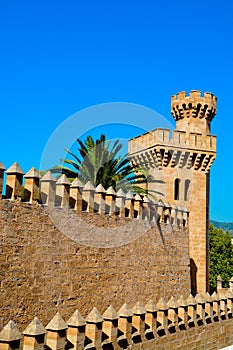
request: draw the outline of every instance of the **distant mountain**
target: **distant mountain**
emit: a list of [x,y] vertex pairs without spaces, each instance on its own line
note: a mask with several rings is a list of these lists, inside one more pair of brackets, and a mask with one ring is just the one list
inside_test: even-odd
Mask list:
[[230,232],[233,237],[233,222],[219,222],[214,220],[210,220],[210,222],[215,226],[213,227],[224,229],[222,230],[226,230]]

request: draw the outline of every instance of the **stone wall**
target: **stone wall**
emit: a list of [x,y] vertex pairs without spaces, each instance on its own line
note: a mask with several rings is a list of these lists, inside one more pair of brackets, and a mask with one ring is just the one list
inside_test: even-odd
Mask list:
[[[18,200],[12,201],[3,198],[0,202],[0,248],[1,252],[0,261],[0,278],[1,282],[0,299],[0,325],[1,329],[11,318],[22,328],[37,315],[43,323],[48,322],[59,309],[66,318],[78,308],[83,314],[88,314],[95,305],[102,313],[110,303],[117,309],[126,301],[131,308],[137,299],[144,303],[152,298],[157,301],[164,296],[166,301],[172,296],[177,297],[181,295],[187,296],[190,290],[190,278],[187,228],[183,227],[172,229],[171,224],[161,224],[157,225],[135,240],[119,247],[105,248],[91,247],[80,243],[62,234],[54,225],[47,213],[46,208],[36,203],[30,204]],[[107,230],[114,228],[116,233],[124,233],[126,223],[107,216],[83,213],[83,220],[93,223],[93,227],[101,227]],[[139,220],[128,219],[127,222],[135,223],[140,226]]]

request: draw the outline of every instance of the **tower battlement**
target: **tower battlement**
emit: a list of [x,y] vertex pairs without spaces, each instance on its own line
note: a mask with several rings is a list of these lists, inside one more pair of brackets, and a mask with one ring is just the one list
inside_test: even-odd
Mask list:
[[[171,97],[171,112],[174,118],[177,123],[177,129],[184,130],[189,130],[189,126],[191,132],[197,131],[197,127],[203,133],[208,134],[210,131],[210,123],[216,114],[216,110],[217,98],[213,94],[209,92],[205,92],[203,96],[201,96],[201,92],[198,90],[191,90],[188,96],[185,92],[181,92]],[[184,126],[183,120],[185,120],[185,124]],[[186,120],[189,119],[189,121]]]

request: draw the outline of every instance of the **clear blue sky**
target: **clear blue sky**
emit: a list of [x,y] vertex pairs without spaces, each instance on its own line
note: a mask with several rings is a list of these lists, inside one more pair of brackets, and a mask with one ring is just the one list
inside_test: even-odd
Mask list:
[[25,172],[33,165],[39,167],[42,152],[51,134],[67,117],[84,108],[105,102],[115,102],[120,101],[140,104],[156,110],[173,123],[170,113],[170,96],[179,91],[197,89],[203,91],[212,91],[218,98],[218,113],[212,124],[212,133],[218,135],[218,157],[212,168],[211,179],[211,218],[223,221],[233,221],[233,188],[232,184],[233,166],[232,160],[233,154],[232,140],[233,116],[233,1],[201,0],[191,1],[179,0],[175,1],[137,0],[91,0],[34,0],[10,0],[0,2],[0,42],[1,46],[0,65],[0,82],[1,148],[0,159],[7,168],[17,160]]

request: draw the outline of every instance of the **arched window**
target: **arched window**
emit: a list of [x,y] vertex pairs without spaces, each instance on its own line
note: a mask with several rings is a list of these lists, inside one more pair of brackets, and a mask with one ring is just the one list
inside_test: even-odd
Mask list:
[[187,179],[185,180],[184,193],[184,200],[187,201],[189,200],[189,195],[190,181],[191,180]]
[[180,182],[181,180],[177,178],[175,179],[174,188],[174,200],[179,200],[180,198]]

